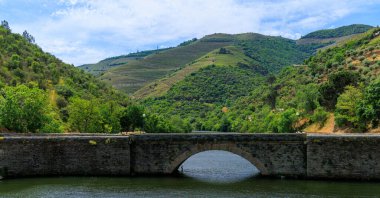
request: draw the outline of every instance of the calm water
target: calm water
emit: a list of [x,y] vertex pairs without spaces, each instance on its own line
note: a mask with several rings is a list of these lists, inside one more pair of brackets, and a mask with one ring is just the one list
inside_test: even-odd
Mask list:
[[208,151],[193,156],[184,163],[182,168],[184,176],[174,177],[132,178],[77,177],[22,179],[8,180],[0,181],[0,197],[166,197],[281,197],[380,197],[380,183],[356,182],[316,181],[263,179],[253,177],[258,173],[255,167],[248,162],[238,156],[226,152],[218,151]]

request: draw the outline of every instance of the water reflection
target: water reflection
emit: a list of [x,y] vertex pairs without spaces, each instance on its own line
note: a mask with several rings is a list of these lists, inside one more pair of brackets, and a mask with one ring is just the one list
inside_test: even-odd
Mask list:
[[325,181],[299,180],[286,180],[259,178],[251,178],[259,172],[254,166],[244,159],[236,155],[227,152],[219,151],[208,151],[193,156],[183,163],[183,170],[185,177],[118,177],[114,178],[100,177],[73,177],[51,178],[38,178],[18,179],[0,180],[0,198],[27,197],[110,197],[160,197],[164,198],[179,197],[201,197],[214,198],[233,197],[294,197],[298,198],[311,197],[379,197],[380,193],[379,182],[359,182]]
[[225,151],[219,151],[214,150],[210,151],[205,151],[194,155],[187,159],[179,168],[179,172],[181,172],[186,176],[202,181],[206,182],[219,183],[231,183],[241,181],[255,176],[259,174],[259,170],[247,160],[235,154]]
[[109,197],[160,197],[164,198],[179,197],[205,197],[209,198],[238,197],[293,197],[297,198],[312,197],[377,197],[380,195],[379,182],[352,182],[330,181],[281,180],[275,179],[255,178],[233,183],[206,183],[192,178],[174,177],[133,177],[117,178],[95,177],[64,177],[62,178],[35,178],[6,180],[0,181],[0,197],[23,197]]

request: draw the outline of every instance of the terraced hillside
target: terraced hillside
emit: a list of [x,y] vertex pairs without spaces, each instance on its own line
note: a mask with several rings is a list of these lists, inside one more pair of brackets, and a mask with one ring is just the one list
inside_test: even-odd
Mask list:
[[129,55],[124,55],[113,57],[108,58],[94,64],[87,64],[77,67],[95,76],[98,76],[110,69],[126,64],[132,60],[137,60],[142,59],[147,56],[152,54],[156,54],[171,48],[166,48],[164,49],[150,50],[133,53],[127,54]]
[[[202,67],[212,64],[212,60],[218,60],[219,64],[230,64],[235,66],[239,63],[246,64],[250,66],[261,67],[270,72],[275,72],[285,65],[298,64],[311,55],[311,52],[304,52],[302,47],[298,46],[294,40],[278,37],[268,36],[252,33],[233,35],[223,34],[216,34],[210,35],[184,46],[181,46],[150,55],[140,60],[131,60],[126,64],[109,70],[98,78],[111,84],[115,87],[128,93],[133,94],[143,87],[145,89],[135,94],[137,98],[147,95],[147,90],[144,86],[152,87],[152,83],[163,78],[169,79],[169,75],[175,78],[172,82],[178,82],[177,76],[186,76]],[[228,48],[233,50],[234,54],[229,54],[227,58],[219,60],[222,56],[215,57],[217,51],[222,48]],[[170,86],[166,89],[170,88],[171,83],[165,83]],[[183,69],[183,71],[176,73],[175,72]],[[159,85],[158,90],[163,87]],[[201,59],[208,56],[208,58]]]
[[110,70],[100,77],[100,79],[111,84],[116,88],[131,94],[147,84],[163,77],[182,67],[186,64],[201,57],[203,55],[215,49],[230,45],[233,43],[233,38],[231,35],[221,34],[215,34],[185,46],[181,46],[150,55],[140,60],[133,60],[126,64]]
[[239,49],[234,46],[228,46],[220,49],[226,50],[226,53],[220,53],[221,50],[217,49],[210,52],[198,59],[186,65],[181,69],[165,77],[151,83],[145,86],[134,93],[134,97],[138,99],[146,98],[151,97],[158,97],[164,95],[172,86],[181,81],[188,75],[197,71],[202,68],[212,65],[221,66],[226,65],[249,64],[250,61],[254,61],[250,58],[245,56],[243,52]]
[[[176,83],[165,94],[143,100],[143,104],[152,112],[165,116],[177,116],[189,122],[195,130],[237,131],[244,132],[292,132],[303,130],[314,132],[364,132],[368,131],[379,132],[380,116],[380,77],[380,28],[374,28],[362,34],[358,34],[337,44],[336,46],[320,51],[315,55],[309,58],[300,66],[288,66],[275,75],[262,75],[251,67],[240,64],[235,66],[219,65],[214,65],[203,67],[195,72]],[[208,55],[218,56],[214,51]],[[207,59],[203,57],[199,61]]]

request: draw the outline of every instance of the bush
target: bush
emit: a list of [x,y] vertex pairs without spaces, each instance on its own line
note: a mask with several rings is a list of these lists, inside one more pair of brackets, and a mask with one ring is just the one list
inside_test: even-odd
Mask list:
[[164,119],[162,117],[155,114],[150,114],[152,115],[147,115],[144,120],[144,131],[148,133],[167,133],[172,131],[172,126]]
[[68,107],[68,111],[69,117],[68,122],[71,130],[78,132],[88,132],[86,133],[102,132],[102,122],[101,124],[102,119],[99,106],[100,106],[99,102],[95,100],[86,100],[78,98],[73,98],[70,102],[70,103]]
[[277,114],[275,114],[270,117],[271,120],[272,121],[266,120],[270,122],[269,127],[268,129],[272,131],[272,132],[281,133],[289,133],[296,132],[296,130],[295,125],[298,119],[298,116],[296,111],[294,108],[290,108],[281,113]]
[[120,119],[121,127],[123,131],[133,131],[138,128],[141,129],[143,128],[144,120],[144,109],[142,106],[130,105],[124,110]]
[[368,86],[365,91],[364,96],[364,100],[358,104],[359,106],[357,112],[360,118],[360,122],[363,123],[367,124],[371,123],[372,127],[374,128],[378,127],[378,126],[380,119],[380,79],[377,79]]
[[369,67],[371,63],[369,60],[364,60],[364,62],[363,63],[365,67]]
[[53,118],[47,113],[50,111],[47,94],[43,91],[37,88],[29,88],[24,85],[20,85],[15,87],[5,87],[2,91],[4,96],[0,98],[0,124],[10,130],[14,130],[16,132],[40,132],[40,130],[52,121]]
[[328,118],[329,114],[329,113],[325,111],[322,107],[318,107],[314,112],[312,116],[311,117],[311,121],[314,123],[318,123],[320,127],[321,126],[325,126],[324,125]]
[[363,97],[362,93],[359,89],[352,86],[347,86],[342,94],[338,97],[336,106],[335,115],[335,121],[338,127],[350,127],[356,129],[362,128],[362,126],[360,122],[359,117],[357,113],[358,109],[358,104],[362,101]]

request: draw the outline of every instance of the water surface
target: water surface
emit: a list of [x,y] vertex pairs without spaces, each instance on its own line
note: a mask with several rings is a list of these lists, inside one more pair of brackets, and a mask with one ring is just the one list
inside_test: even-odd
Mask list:
[[268,179],[253,177],[258,173],[256,168],[244,159],[229,153],[217,151],[209,151],[194,156],[189,159],[183,165],[183,175],[175,177],[144,177],[122,178],[94,177],[73,177],[51,178],[35,178],[6,180],[0,181],[0,197],[166,197],[281,197],[380,197],[380,183],[376,182],[353,182],[331,181],[319,181]]

